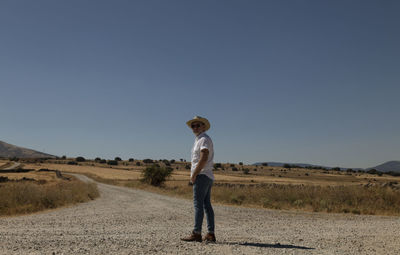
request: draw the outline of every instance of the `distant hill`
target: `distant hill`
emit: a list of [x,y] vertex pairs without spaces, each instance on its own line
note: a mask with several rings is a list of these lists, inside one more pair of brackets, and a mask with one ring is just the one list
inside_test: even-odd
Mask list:
[[15,157],[20,158],[55,158],[55,156],[30,149],[20,147],[0,141],[0,157],[7,158]]
[[400,172],[400,161],[389,161],[380,165],[370,168],[366,169],[368,170],[371,169],[375,169],[382,172],[391,172],[389,171],[396,172]]
[[266,163],[269,165],[267,166],[272,166],[281,167],[285,165],[285,164],[294,165],[302,167],[320,167],[327,168],[329,167],[315,165],[303,163],[291,163],[275,162],[259,162],[252,165],[263,165],[261,164]]
[[[292,163],[274,162],[259,162],[252,165],[262,165],[263,163],[267,163],[269,167],[270,166],[282,167],[286,164],[288,164],[292,166],[297,166],[305,168],[308,167],[320,167],[326,169],[332,169],[337,167],[332,167],[317,165],[310,164],[304,163]],[[354,170],[364,170],[361,168],[351,168]],[[350,168],[346,168],[340,167],[341,170],[346,170]]]

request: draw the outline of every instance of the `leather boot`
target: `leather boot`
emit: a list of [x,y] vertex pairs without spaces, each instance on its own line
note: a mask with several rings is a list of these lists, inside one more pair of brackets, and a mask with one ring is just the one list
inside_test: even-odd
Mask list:
[[193,241],[202,242],[202,238],[201,234],[199,234],[192,232],[193,233],[189,236],[184,238],[181,238],[182,241],[193,242]]

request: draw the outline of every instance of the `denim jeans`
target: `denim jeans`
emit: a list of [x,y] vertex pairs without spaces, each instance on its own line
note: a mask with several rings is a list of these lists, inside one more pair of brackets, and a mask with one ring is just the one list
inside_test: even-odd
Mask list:
[[193,232],[201,234],[204,215],[204,211],[206,212],[208,233],[214,233],[215,226],[214,219],[214,212],[211,203],[210,199],[211,195],[211,189],[213,182],[213,180],[203,174],[199,174],[196,178],[195,182],[193,186],[193,195],[195,214],[195,223]]

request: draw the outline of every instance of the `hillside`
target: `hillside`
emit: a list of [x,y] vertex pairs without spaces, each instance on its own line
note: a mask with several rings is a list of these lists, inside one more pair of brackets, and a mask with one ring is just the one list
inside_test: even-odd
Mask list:
[[20,147],[0,141],[0,157],[7,158],[13,157],[22,158],[55,158],[55,156],[37,151],[30,149]]
[[375,169],[382,172],[391,172],[389,171],[396,172],[400,172],[400,161],[389,161],[379,165],[368,169]]

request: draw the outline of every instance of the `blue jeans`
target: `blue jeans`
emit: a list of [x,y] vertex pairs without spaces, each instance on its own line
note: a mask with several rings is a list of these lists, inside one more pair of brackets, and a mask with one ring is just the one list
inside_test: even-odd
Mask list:
[[214,233],[215,226],[214,219],[214,212],[211,203],[210,199],[211,195],[211,189],[213,182],[213,180],[203,174],[199,174],[196,178],[195,182],[193,186],[193,195],[195,214],[195,223],[193,232],[201,234],[204,215],[204,211],[206,212],[208,233]]

